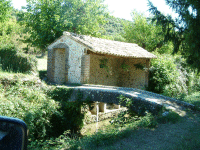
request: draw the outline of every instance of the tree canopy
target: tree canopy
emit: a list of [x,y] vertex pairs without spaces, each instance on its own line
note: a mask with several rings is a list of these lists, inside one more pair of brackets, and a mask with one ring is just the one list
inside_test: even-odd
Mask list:
[[36,0],[34,1],[28,0],[25,9],[27,11],[21,14],[21,19],[28,29],[30,36],[25,41],[28,42],[44,51],[47,46],[51,43],[57,38],[62,35],[63,31],[67,31],[76,33],[80,34],[84,34],[96,36],[99,36],[100,22],[102,25],[105,21],[104,17],[106,16],[107,12],[106,7],[103,5],[101,0],[89,0],[85,1],[81,0]]
[[177,1],[171,0],[165,0],[167,5],[168,5],[179,15],[176,19],[172,19],[172,17],[163,15],[153,4],[149,1],[150,12],[154,15],[153,21],[155,21],[156,19],[157,25],[162,25],[162,29],[165,37],[163,41],[172,41],[174,46],[174,53],[178,52],[179,51],[187,58],[187,62],[199,70],[200,70],[200,58],[199,60],[200,52],[200,29],[199,31],[200,25],[200,0],[175,0]]
[[7,18],[9,18],[11,10],[12,10],[11,4],[9,0],[0,0],[0,22],[4,22]]
[[170,53],[172,45],[168,42],[169,43],[164,43],[164,37],[162,33],[162,29],[161,26],[156,26],[156,24],[152,22],[152,21],[148,19],[142,14],[135,11],[133,11],[132,16],[133,21],[124,23],[124,33],[123,35],[125,39],[129,42],[135,43],[147,50],[150,51],[154,51],[156,50],[161,53]]

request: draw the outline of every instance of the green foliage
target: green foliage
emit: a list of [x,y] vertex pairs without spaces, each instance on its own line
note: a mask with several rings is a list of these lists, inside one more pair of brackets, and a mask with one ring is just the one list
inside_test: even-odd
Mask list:
[[[189,70],[187,70],[187,67],[180,63],[183,61],[185,61],[179,56],[174,57],[169,55],[157,55],[158,59],[153,60],[152,62],[152,66],[150,69],[149,85],[148,90],[158,93],[159,93],[163,94],[167,96],[179,98],[184,94],[184,95],[188,94],[188,86],[187,86]],[[177,60],[182,60],[180,61],[179,61]]]
[[144,64],[135,64],[133,65],[137,68],[135,69],[139,69],[143,70],[145,67],[145,65]]
[[41,140],[36,140],[31,142],[30,144],[29,142],[28,149],[32,150],[36,150],[51,149],[63,149],[61,148],[70,149],[68,148],[73,147],[75,146],[77,142],[77,138],[73,137],[74,138],[70,137],[72,138],[69,137],[70,131],[68,130],[63,133],[63,134],[56,138],[51,138],[48,140],[42,141],[44,140],[39,141]]
[[47,78],[47,71],[45,70],[40,70],[39,73],[39,78],[43,80],[45,78]]
[[73,90],[69,88],[64,88],[58,87],[60,88],[56,88],[52,90],[52,89],[49,90],[47,94],[52,98],[57,101],[62,101],[60,102],[64,101],[64,102],[69,100],[69,99],[71,95]]
[[108,59],[104,58],[106,59],[102,59],[98,60],[100,61],[100,68],[103,68],[108,69]]
[[67,31],[72,32],[79,34],[83,34],[95,36],[100,36],[99,32],[100,28],[99,23],[104,24],[105,21],[104,18],[107,13],[106,7],[103,5],[101,0],[89,0],[85,1],[79,0],[56,0],[58,1],[50,0],[45,1],[41,0],[35,1],[28,1],[26,8],[25,8],[27,12],[22,13],[20,18],[27,28],[30,35],[25,41],[32,44],[32,45],[41,49],[44,51],[46,47],[56,39],[62,35],[63,31]]
[[[120,112],[117,117],[112,119],[110,122],[112,124],[117,127],[123,127],[127,125],[128,124],[139,122],[142,120],[143,120],[142,122],[145,124],[141,125],[138,124],[138,126],[147,127],[155,127],[157,123],[155,122],[154,118],[151,114],[147,112],[149,110],[146,110],[145,114],[141,114],[143,115],[141,116],[140,117],[141,113],[138,113],[138,114],[132,110],[132,106],[136,104],[131,99],[127,98],[122,95],[120,95],[119,98],[120,104],[125,104],[125,106],[126,106],[128,110],[126,111]],[[146,109],[145,106],[140,105],[139,107],[144,107],[144,109]],[[149,118],[149,120],[146,120],[144,121],[144,118]],[[147,123],[148,121],[149,123],[149,124]],[[139,110],[138,112],[140,112]]]
[[52,126],[53,126],[50,134],[55,137],[59,136],[59,135],[63,134],[64,131],[69,130],[73,133],[77,134],[83,126],[83,123],[84,115],[81,111],[81,108],[84,104],[83,103],[83,101],[81,101],[82,97],[81,93],[79,93],[78,98],[75,102],[70,102],[68,101],[71,95],[73,90],[68,88],[56,88],[48,92],[48,95],[56,101],[58,101],[60,106],[60,107],[57,112],[52,115],[51,122]]
[[189,103],[194,105],[199,108],[200,108],[200,92],[198,91],[199,92],[195,92],[190,95],[185,96],[182,100]]
[[125,40],[122,35],[122,34],[124,31],[123,26],[123,22],[130,22],[128,21],[123,19],[112,17],[114,16],[108,16],[105,18],[106,22],[104,25],[101,25],[103,29],[99,31],[101,32],[101,38],[112,40],[118,41],[125,42]]
[[11,13],[11,5],[10,0],[0,0],[0,22],[3,22],[10,17]]
[[58,107],[58,103],[53,100],[48,98],[42,88],[37,86],[37,84],[31,84],[31,86],[24,84],[22,84],[21,79],[16,79],[19,81],[15,84],[17,85],[3,86],[2,83],[0,87],[1,93],[1,100],[0,104],[1,108],[0,111],[0,115],[19,118],[25,121],[28,127],[30,133],[29,136],[29,140],[42,139],[47,136],[47,130],[51,127],[50,118],[55,111],[56,111]]
[[126,40],[128,42],[135,43],[147,50],[150,51],[157,51],[160,53],[170,53],[172,49],[171,44],[169,43],[163,43],[164,37],[162,34],[162,30],[161,26],[156,26],[155,23],[150,22],[143,14],[138,13],[135,11],[134,10],[132,14],[133,20],[133,22],[125,22],[124,25],[124,32],[123,36]]
[[19,51],[15,46],[11,45],[4,45],[6,46],[1,46],[0,51],[0,63],[3,71],[4,70],[8,71],[17,72],[28,73],[32,71],[36,71],[37,63],[36,59],[32,56],[27,55]]
[[140,117],[136,116],[138,115],[132,116],[130,116],[128,112],[129,111],[122,111],[124,112],[120,112],[117,117],[114,118],[109,122],[116,127],[123,127],[127,124],[131,124],[129,123],[140,120]]
[[13,45],[17,45],[17,47],[22,48],[27,47],[21,40],[23,39],[26,34],[26,33],[23,32],[24,27],[19,25],[17,22],[17,19],[13,16],[3,22],[0,22],[0,44],[3,45],[10,43],[15,44]]
[[[39,79],[33,80],[33,76],[26,75],[22,74],[6,73],[1,73],[6,75],[0,75],[0,93],[1,100],[0,104],[1,108],[0,111],[0,115],[14,117],[19,118],[25,121],[28,127],[30,135],[29,136],[29,141],[31,142],[37,139],[38,141],[42,140],[43,141],[52,137],[57,137],[61,135],[65,131],[69,129],[71,133],[78,133],[81,128],[83,124],[84,113],[81,112],[81,105],[83,107],[82,96],[80,92],[77,99],[75,102],[68,102],[73,89],[59,88],[48,88],[45,84],[36,82]],[[49,98],[52,97],[53,99]]]
[[121,67],[124,71],[129,71],[130,66],[124,63],[123,64],[122,62]]
[[165,0],[167,4],[170,7],[179,15],[176,19],[173,20],[171,16],[167,16],[163,15],[160,11],[158,11],[156,7],[149,1],[150,11],[154,16],[153,18],[154,22],[156,19],[157,25],[162,25],[162,30],[165,38],[165,42],[171,41],[173,43],[174,47],[174,53],[178,52],[179,51],[187,58],[187,62],[193,66],[194,67],[200,69],[200,64],[199,66],[200,61],[199,57],[200,53],[199,46],[200,48],[200,31],[198,30],[200,27],[200,21],[199,17],[200,13],[199,0],[175,0],[177,1],[171,0]]

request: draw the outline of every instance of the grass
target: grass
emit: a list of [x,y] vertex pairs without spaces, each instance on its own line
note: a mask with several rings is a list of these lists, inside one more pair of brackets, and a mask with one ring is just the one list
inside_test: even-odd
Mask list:
[[190,128],[189,127],[189,131],[187,135],[183,136],[180,143],[177,143],[177,146],[174,147],[174,150],[199,150],[200,148],[200,125],[199,127],[200,119],[200,114],[195,115],[197,114],[193,115],[193,116],[197,116],[196,117],[192,119],[196,119],[195,120],[196,125]]
[[185,97],[184,97],[183,101],[187,102],[196,106],[196,107],[200,107],[200,92],[194,92],[196,93],[192,93],[192,94]]
[[38,62],[38,68],[37,66],[38,70],[38,71],[45,70],[47,70],[47,56],[42,57],[44,58],[37,58]]
[[[157,123],[154,122],[156,122],[155,117],[150,114],[147,114],[147,115],[134,122],[129,123],[122,127],[117,127],[113,125],[110,124],[105,127],[101,130],[99,130],[96,133],[87,135],[81,138],[74,136],[74,138],[68,138],[68,136],[62,135],[58,138],[53,140],[43,142],[43,149],[49,149],[50,147],[49,148],[50,143],[54,143],[52,149],[85,149],[89,150],[98,149],[130,149],[134,147],[135,146],[133,141],[136,139],[141,143],[141,145],[145,143],[148,138],[146,135],[144,140],[142,134],[148,132],[152,134],[157,132]],[[167,120],[165,116],[164,116],[162,121],[162,117],[158,118],[161,119],[160,123],[166,123],[168,127],[168,125],[174,125],[170,123],[175,119],[176,124],[179,120],[176,113],[170,112],[169,111],[169,116]],[[163,137],[167,136],[168,134],[168,130],[167,130],[165,135]]]
[[[32,144],[32,147],[36,147],[39,149],[100,149],[119,149],[119,143],[123,143],[124,139],[129,142],[122,144],[124,149],[129,149],[133,146],[132,139],[138,137],[134,134],[141,129],[151,127],[155,128],[155,122],[154,117],[150,116],[146,116],[141,119],[137,121],[127,124],[123,127],[115,127],[110,125],[102,130],[100,130],[96,133],[92,135],[88,135],[81,138],[74,135],[74,138],[70,138],[65,134],[60,136],[59,138],[46,141],[33,141],[30,145]],[[2,110],[1,114],[9,115],[13,115],[13,113],[18,117],[20,116],[22,119],[25,114],[22,110],[17,107],[20,103],[26,110],[30,109],[29,106],[34,107],[31,108],[34,113],[38,115],[37,119],[41,118],[39,113],[35,112],[35,106],[31,106],[38,101],[45,99],[45,93],[41,93],[40,89],[36,89],[25,86],[20,86],[15,89],[12,88],[6,91],[4,90],[0,96],[3,98],[2,103],[3,105],[3,101],[10,101],[10,103],[14,104],[15,109],[12,108],[12,105],[5,105],[6,109],[11,111],[4,111]],[[189,135],[183,135],[180,140],[173,149],[182,150],[186,149],[190,150],[196,149],[200,149],[200,137],[199,139],[200,131],[200,126],[189,127]],[[182,119],[177,114],[173,112],[169,112],[168,116],[159,116],[157,121],[161,124],[166,123],[168,126],[168,123],[177,123]],[[196,106],[200,107],[200,92],[197,92],[185,97],[183,100]],[[11,73],[0,71],[0,78],[31,78],[31,75],[16,73]],[[46,58],[38,58],[38,69],[42,76],[46,76],[46,65],[47,63]],[[144,144],[146,142],[141,138],[140,144]],[[27,101],[22,104],[21,101],[22,98]],[[147,130],[143,130],[144,131],[140,133],[144,135]],[[40,106],[41,101],[36,105]],[[19,96],[19,90],[21,91]],[[198,122],[199,124],[199,120],[195,120]],[[154,126],[151,126],[153,122]],[[34,128],[33,124],[31,128]],[[42,144],[42,147],[38,146]],[[14,94],[13,96],[9,94]],[[26,89],[30,88],[30,90]],[[196,118],[200,118],[199,116]],[[154,129],[155,131],[158,129]]]
[[[97,130],[99,131],[94,134],[85,136],[83,138],[79,139],[77,138],[70,147],[67,148],[69,149],[85,149],[90,150],[96,149],[103,146],[104,148],[109,147],[113,144],[122,139],[129,137],[133,132],[139,128],[146,128],[151,127],[151,125],[154,120],[152,115],[150,114],[146,115],[148,116],[141,117],[141,119],[139,120],[128,124],[123,127],[116,127],[113,125],[109,125],[102,130]],[[63,138],[61,138],[57,139],[57,143],[63,143],[56,148],[61,149],[63,148],[66,149],[66,144],[64,143],[69,143],[69,139],[67,139],[66,136],[64,141]]]
[[181,119],[181,117],[179,116],[180,115],[172,111],[167,112],[169,111],[165,112],[166,113],[168,114],[166,115],[162,115],[157,118],[158,123],[176,123],[180,121]]

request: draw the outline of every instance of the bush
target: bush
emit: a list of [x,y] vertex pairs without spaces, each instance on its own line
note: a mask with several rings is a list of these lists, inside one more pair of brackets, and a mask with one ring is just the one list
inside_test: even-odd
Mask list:
[[159,59],[152,60],[152,65],[150,69],[149,84],[148,90],[156,93],[163,94],[167,96],[173,97],[180,98],[183,96],[188,94],[188,92],[189,86],[188,88],[189,77],[192,73],[192,71],[187,65],[185,60],[179,56],[165,55],[161,55],[157,54],[158,58]]
[[17,85],[4,87],[3,85],[0,86],[1,94],[1,99],[0,104],[1,108],[0,111],[0,115],[19,118],[25,121],[28,127],[29,131],[29,139],[31,140],[40,139],[48,138],[47,131],[51,129],[51,124],[50,119],[54,112],[56,112],[59,107],[58,103],[53,100],[48,98],[44,92],[41,87],[35,86],[29,86],[18,83],[16,84]]
[[183,101],[187,102],[196,106],[198,109],[199,111],[200,105],[200,92],[196,92],[190,95],[186,95],[188,96],[184,97]]
[[32,71],[36,71],[37,67],[37,60],[32,56],[30,56],[21,52],[13,45],[5,45],[0,47],[0,62],[2,69],[2,70],[16,72],[28,73]]
[[31,77],[30,75],[9,73],[2,73],[6,76],[0,75],[0,95],[1,99],[0,104],[0,115],[19,118],[25,121],[28,127],[29,131],[29,141],[31,142],[36,140],[43,141],[51,138],[52,137],[57,137],[64,133],[64,131],[69,130],[73,133],[79,133],[79,132],[83,125],[83,121],[84,115],[81,111],[81,105],[83,107],[82,97],[80,92],[79,97],[76,102],[68,102],[73,89],[61,88],[55,88],[49,87],[42,83],[38,84],[34,80],[24,82],[22,79]]
[[21,84],[29,86],[39,85],[42,84],[38,77],[37,77],[33,75],[29,75],[21,73],[10,73],[2,71],[0,71],[0,84],[1,84],[6,87],[10,87],[14,86],[18,84]]
[[51,121],[52,125],[52,133],[49,133],[53,136],[56,137],[62,134],[63,134],[64,131],[69,130],[74,134],[75,132],[75,134],[79,133],[79,132],[83,126],[84,113],[81,112],[81,107],[84,105],[83,102],[82,100],[81,102],[82,96],[80,92],[78,98],[75,102],[70,102],[68,101],[72,93],[72,89],[66,88],[56,88],[48,92],[48,95],[54,100],[59,102],[60,107],[57,112],[53,114],[50,121]]
[[45,70],[40,70],[39,73],[39,78],[42,80],[46,78],[47,80],[47,71]]

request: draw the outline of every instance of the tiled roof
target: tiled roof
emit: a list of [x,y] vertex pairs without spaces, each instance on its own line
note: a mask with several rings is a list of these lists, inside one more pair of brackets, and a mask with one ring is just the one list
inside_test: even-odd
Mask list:
[[94,53],[100,54],[104,54],[117,56],[124,57],[143,58],[156,58],[156,56],[144,49],[136,44],[132,43],[127,43],[123,42],[115,41],[104,39],[89,36],[83,35],[79,35],[74,33],[66,32],[66,31],[62,34],[65,36],[67,36],[76,41],[82,44],[88,48],[88,49]]

